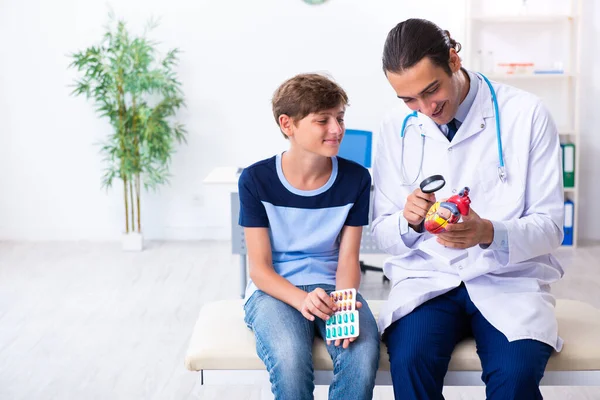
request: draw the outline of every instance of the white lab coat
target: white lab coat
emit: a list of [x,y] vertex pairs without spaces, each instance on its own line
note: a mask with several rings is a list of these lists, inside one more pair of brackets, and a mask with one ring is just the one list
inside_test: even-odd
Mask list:
[[[549,285],[563,276],[563,269],[552,253],[563,240],[564,201],[559,138],[553,119],[537,97],[512,87],[492,82],[498,98],[507,182],[502,184],[498,176],[498,156],[494,110],[488,86],[481,80],[476,99],[451,144],[432,120],[420,113],[418,119],[412,117],[406,127],[404,161],[406,173],[411,183],[419,171],[422,143],[418,124],[422,124],[425,137],[422,170],[415,184],[408,186],[403,185],[400,162],[401,148],[400,131],[405,114],[396,112],[384,120],[381,127],[373,169],[375,186],[373,233],[380,248],[393,256],[384,263],[384,272],[392,282],[392,290],[379,318],[380,332],[424,302],[464,283],[473,302],[487,320],[510,340],[533,339],[546,343],[560,351],[563,341],[558,337],[553,298]],[[457,266],[448,266],[418,250],[419,243],[432,237],[429,233],[418,234],[409,228],[402,212],[407,196],[418,187],[421,180],[434,174],[442,174],[446,181],[445,187],[435,194],[437,199],[447,198],[467,185],[470,189],[471,206],[482,218],[503,223],[508,231],[508,250],[483,249],[478,246],[468,249],[469,257]]]

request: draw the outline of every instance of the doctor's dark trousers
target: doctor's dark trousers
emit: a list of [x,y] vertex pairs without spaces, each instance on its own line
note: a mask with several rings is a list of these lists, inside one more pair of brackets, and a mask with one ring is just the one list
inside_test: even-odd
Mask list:
[[388,348],[395,398],[399,400],[408,400],[412,399],[427,400],[443,399],[442,392],[444,377],[447,371],[452,352],[456,344],[467,336],[474,336],[477,346],[477,352],[481,360],[482,368],[482,379],[486,386],[486,397],[490,400],[521,400],[543,399],[538,388],[548,360],[553,350],[551,346],[535,340],[526,339],[509,342],[504,335],[490,324],[477,309],[471,300],[464,285],[462,283],[458,288],[428,301],[388,327],[384,333],[383,339]]

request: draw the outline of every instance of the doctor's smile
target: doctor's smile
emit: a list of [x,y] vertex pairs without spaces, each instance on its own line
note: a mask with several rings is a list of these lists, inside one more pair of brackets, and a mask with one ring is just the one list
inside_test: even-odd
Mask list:
[[446,103],[445,101],[440,108],[439,106],[439,110],[434,112],[432,115],[433,118],[439,118],[444,110],[444,107]]

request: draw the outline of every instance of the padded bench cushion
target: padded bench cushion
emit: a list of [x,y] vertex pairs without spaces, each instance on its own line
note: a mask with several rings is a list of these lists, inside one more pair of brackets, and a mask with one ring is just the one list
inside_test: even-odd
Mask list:
[[[206,304],[201,310],[191,338],[185,361],[186,368],[193,371],[208,370],[265,370],[264,365],[256,354],[254,334],[244,323],[243,300],[226,300]],[[553,353],[546,370],[567,371],[600,370],[600,310],[582,302],[570,300],[557,300],[556,311],[559,327],[559,334],[564,340],[564,347],[560,353]],[[469,339],[460,343],[453,352],[449,368],[453,371],[481,371],[481,366],[473,340]],[[332,370],[332,363],[323,341],[317,338],[313,347],[313,359],[316,370]],[[382,343],[379,369],[389,370],[389,361],[386,346]],[[368,303],[376,317],[383,302],[373,300]]]

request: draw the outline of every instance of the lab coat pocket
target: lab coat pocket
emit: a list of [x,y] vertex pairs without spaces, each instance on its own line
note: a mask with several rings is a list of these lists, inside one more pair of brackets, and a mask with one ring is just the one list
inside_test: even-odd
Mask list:
[[506,181],[502,182],[499,176],[498,167],[498,161],[490,162],[482,162],[478,167],[478,180],[476,188],[472,188],[470,196],[472,197],[472,207],[484,218],[503,220],[512,217],[516,214],[520,215],[523,209],[525,189],[524,186],[524,181],[521,176],[521,167],[518,158],[505,155],[505,161]]

